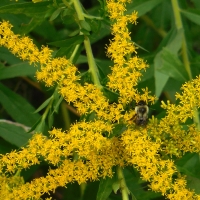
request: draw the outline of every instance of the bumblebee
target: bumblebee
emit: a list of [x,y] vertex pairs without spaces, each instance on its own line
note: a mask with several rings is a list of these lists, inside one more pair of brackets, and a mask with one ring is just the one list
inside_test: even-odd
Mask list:
[[135,125],[144,126],[147,124],[148,119],[148,115],[149,109],[145,101],[141,100],[137,103],[137,104],[135,108],[135,110],[136,114],[134,118],[134,122],[137,124]]

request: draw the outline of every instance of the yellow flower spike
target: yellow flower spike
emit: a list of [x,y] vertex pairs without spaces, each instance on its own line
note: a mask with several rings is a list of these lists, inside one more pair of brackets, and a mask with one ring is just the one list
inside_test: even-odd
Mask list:
[[[112,177],[113,173],[112,168],[115,166],[123,167],[127,165],[135,166],[141,174],[142,179],[148,181],[151,189],[164,195],[170,199],[199,199],[199,197],[186,188],[186,181],[184,177],[174,179],[172,175],[177,175],[177,170],[173,161],[164,159],[160,153],[179,157],[186,152],[200,152],[199,144],[200,140],[199,132],[195,125],[191,125],[183,130],[180,124],[185,122],[189,118],[194,118],[195,107],[200,107],[200,86],[200,77],[182,86],[183,94],[177,94],[176,98],[180,100],[179,105],[162,102],[162,107],[167,110],[167,115],[158,122],[154,117],[146,127],[136,127],[129,123],[125,132],[118,138],[112,136],[113,124],[126,122],[132,118],[135,113],[134,108],[129,111],[124,111],[124,105],[129,104],[133,101],[138,102],[142,100],[150,104],[154,103],[155,97],[150,95],[148,88],[144,88],[141,93],[137,90],[137,86],[143,71],[149,66],[142,59],[136,56],[136,52],[137,48],[131,40],[130,33],[127,27],[128,23],[136,24],[137,16],[137,12],[134,12],[130,15],[123,15],[126,10],[125,3],[130,2],[125,0],[106,0],[109,16],[113,23],[112,25],[111,32],[114,37],[107,48],[107,54],[113,61],[112,73],[108,76],[109,80],[107,84],[108,88],[119,93],[118,103],[109,103],[102,92],[97,86],[87,83],[81,85],[79,81],[80,77],[77,68],[68,60],[64,58],[53,58],[51,50],[47,47],[43,46],[40,50],[35,46],[30,38],[17,36],[11,30],[12,25],[7,22],[0,23],[0,45],[7,47],[11,52],[23,60],[27,60],[35,65],[40,64],[42,69],[36,72],[36,76],[39,81],[44,81],[47,87],[57,84],[60,93],[68,103],[72,103],[76,107],[80,114],[86,114],[94,112],[96,116],[96,121],[88,122],[84,121],[74,124],[67,133],[55,128],[50,133],[50,139],[39,134],[35,134],[26,148],[22,148],[19,152],[14,151],[6,155],[1,157],[0,170],[2,174],[4,169],[7,173],[13,173],[22,168],[26,169],[32,165],[40,163],[39,158],[42,157],[48,162],[58,167],[53,170],[50,169],[47,176],[37,179],[13,189],[12,193],[8,194],[9,199],[18,199],[39,198],[44,192],[54,191],[57,186],[65,186],[67,183],[76,181],[80,184],[89,180],[94,181],[102,177]],[[76,151],[77,158],[73,161],[67,159],[73,156]],[[104,137],[106,132],[111,138]]]

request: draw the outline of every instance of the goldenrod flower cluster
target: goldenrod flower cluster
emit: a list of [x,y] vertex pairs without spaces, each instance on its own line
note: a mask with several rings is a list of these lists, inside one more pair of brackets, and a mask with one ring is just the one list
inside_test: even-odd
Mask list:
[[[191,81],[184,84],[181,88],[183,92],[181,94],[177,93],[176,96],[177,100],[179,100],[179,105],[171,104],[168,100],[167,104],[162,101],[162,108],[166,109],[166,116],[161,119],[159,123],[155,120],[148,126],[152,136],[157,140],[155,141],[162,143],[162,151],[170,155],[174,155],[180,157],[186,152],[195,152],[200,153],[200,148],[199,144],[200,140],[198,114],[198,109],[200,106],[199,100],[200,98],[199,88],[200,78],[199,76]],[[185,126],[181,126],[189,119],[193,119],[195,123]]]
[[140,79],[141,75],[141,70],[145,70],[148,66],[144,61],[133,54],[136,54],[136,47],[131,40],[130,33],[127,27],[127,23],[132,23],[136,24],[137,14],[138,13],[134,12],[130,15],[124,15],[124,10],[126,12],[125,3],[130,1],[118,1],[108,0],[108,10],[110,18],[113,22],[111,29],[111,33],[114,37],[111,42],[107,49],[107,55],[113,60],[114,64],[112,68],[112,73],[108,76],[109,78],[108,87],[114,91],[118,91],[120,95],[119,100],[122,104],[126,104],[128,102],[133,102],[133,98],[137,103],[141,99],[147,102],[154,102],[155,98],[149,95],[148,89],[143,89],[144,94],[139,94],[136,87],[135,87]]
[[[89,181],[99,180],[102,177],[113,177],[112,167],[117,166],[124,167],[128,165],[134,166],[140,172],[142,179],[149,182],[149,186],[153,191],[160,192],[168,198],[172,200],[177,200],[200,199],[194,192],[186,188],[186,179],[180,175],[173,161],[162,157],[163,152],[167,155],[173,155],[180,156],[185,152],[199,152],[199,132],[194,125],[189,126],[187,130],[182,129],[181,123],[194,116],[194,109],[199,107],[199,90],[199,78],[190,83],[186,83],[183,87],[183,94],[177,94],[177,98],[181,100],[178,106],[168,103],[167,105],[163,103],[163,108],[167,109],[167,115],[158,123],[156,119],[152,119],[146,127],[139,128],[132,124],[127,124],[127,120],[130,120],[135,111],[126,112],[124,106],[133,101],[138,102],[141,100],[152,103],[155,101],[155,97],[149,95],[148,88],[144,88],[141,94],[137,89],[137,85],[142,73],[148,66],[142,59],[136,56],[136,48],[131,39],[127,26],[128,23],[136,24],[137,12],[125,16],[126,4],[130,0],[106,0],[109,16],[112,22],[111,32],[114,37],[107,47],[107,55],[113,60],[114,64],[111,74],[108,75],[107,87],[113,91],[119,93],[119,98],[117,103],[110,104],[99,87],[90,83],[80,84],[80,75],[76,67],[70,61],[65,58],[53,58],[52,52],[49,48],[44,46],[39,50],[30,38],[16,35],[12,32],[10,23],[5,21],[0,24],[0,45],[6,47],[15,55],[23,60],[27,60],[35,65],[41,65],[36,74],[38,81],[43,81],[47,87],[57,84],[59,92],[68,103],[72,103],[77,109],[80,114],[86,114],[94,112],[96,116],[96,120],[87,122],[83,121],[73,124],[69,131],[62,131],[58,129],[54,129],[49,132],[50,136],[49,138],[38,133],[34,134],[28,145],[19,151],[14,151],[8,154],[0,156],[0,168],[2,184],[0,188],[0,199],[40,199],[41,195],[50,191],[54,191],[58,186],[64,186],[68,183],[76,181],[80,184]],[[14,174],[22,169],[26,169],[33,165],[40,163],[41,158],[58,168],[50,169],[45,177],[38,178],[29,183],[24,184],[21,178],[14,179]],[[117,121],[121,123],[126,122],[126,129],[120,137],[113,137],[112,134]],[[184,111],[182,105],[187,106]],[[178,176],[175,180],[174,175]]]

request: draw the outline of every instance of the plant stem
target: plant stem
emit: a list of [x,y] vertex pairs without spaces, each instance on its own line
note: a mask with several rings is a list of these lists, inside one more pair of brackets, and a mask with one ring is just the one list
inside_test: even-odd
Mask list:
[[[187,45],[184,33],[183,35],[182,48],[182,52],[183,62],[187,72],[190,80],[192,80],[192,76],[189,60],[187,52]],[[178,0],[171,0],[173,10],[175,19],[175,22],[177,30],[179,30],[183,28],[183,26],[181,18],[180,9],[178,4]]]
[[89,72],[91,72],[93,79],[94,84],[99,88],[101,89],[102,87],[99,80],[99,72],[94,59],[91,47],[90,41],[88,37],[86,35],[85,38],[84,43],[85,47],[88,60],[89,68]]
[[[89,38],[86,36],[85,35],[84,43],[85,47],[88,60],[89,70],[90,74],[91,73],[93,81],[96,86],[101,89],[102,87],[99,80],[99,72],[94,59]],[[79,21],[83,21],[85,20],[83,11],[79,0],[73,0],[74,7],[76,11],[78,18]]]
[[[190,65],[189,59],[187,51],[187,45],[185,36],[183,33],[182,50],[182,56],[184,65],[188,74],[190,80],[192,80],[192,75]],[[178,0],[171,0],[172,5],[175,18],[175,22],[177,30],[179,30],[183,28],[183,26],[181,18],[180,9],[178,4]],[[198,130],[200,130],[200,123],[199,114],[195,106],[194,109],[193,107],[194,113],[193,120],[197,125]]]
[[103,18],[102,17],[98,17],[90,15],[83,13],[84,17],[90,19],[103,20]]
[[84,17],[81,5],[79,0],[73,0],[73,2],[77,15],[79,20],[85,20]]
[[123,173],[122,168],[118,166],[117,168],[117,172],[118,178],[120,182],[120,186],[122,194],[122,199],[125,200],[129,200],[129,196],[128,198],[129,193],[128,188],[127,188]]

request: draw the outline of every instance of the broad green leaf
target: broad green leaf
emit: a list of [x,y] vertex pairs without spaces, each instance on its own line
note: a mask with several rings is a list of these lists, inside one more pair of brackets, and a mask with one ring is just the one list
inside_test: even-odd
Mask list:
[[0,138],[0,154],[5,154],[10,152],[15,149],[19,149],[18,148],[17,146],[12,144],[5,140],[1,137]]
[[76,62],[76,64],[87,63],[87,56],[81,55],[80,55]]
[[132,167],[127,167],[123,169],[124,176],[126,183],[127,186],[131,194],[132,198],[132,200],[151,200],[157,197],[157,198],[161,196],[161,194],[160,193],[156,193],[152,191],[148,190],[148,183],[145,182],[141,180],[140,176],[141,176],[137,170]]
[[161,53],[162,65],[158,66],[157,66],[156,70],[173,78],[181,82],[185,82],[185,81],[189,80],[188,75],[183,64],[182,64],[177,55],[173,54],[166,48],[165,47]]
[[88,200],[92,199],[90,200],[95,200],[96,198],[99,186],[99,181],[94,181],[96,182],[88,182],[84,191],[84,195],[82,196],[81,200]]
[[62,193],[62,199],[65,200],[63,199],[68,200],[66,199],[71,200],[84,200],[81,198],[81,194],[84,189],[85,189],[86,185],[86,183],[82,183],[81,186],[76,182],[72,183],[68,183],[66,187],[61,190],[65,192]]
[[32,3],[19,3],[3,6],[0,7],[0,13],[4,13],[21,14],[25,14],[26,16],[38,18],[45,17],[46,13],[50,10],[49,5],[52,3],[50,2],[42,2],[35,4],[31,2]]
[[183,172],[187,175],[195,177],[193,176],[195,176],[199,178],[200,178],[200,170],[199,172],[200,164],[200,156],[198,154],[194,153],[186,153],[183,157],[176,162],[176,166],[177,165],[180,172]]
[[172,36],[169,40],[166,46],[167,48],[171,53],[172,54],[178,54],[178,52],[182,46],[183,36],[183,29],[179,29],[179,30],[174,32]]
[[189,9],[187,10],[181,10],[181,11],[185,17],[186,17],[191,21],[199,25],[200,25],[200,9]]
[[105,87],[103,89],[104,94],[109,100],[109,102],[117,102],[119,95],[119,94],[110,90],[109,88]]
[[110,137],[117,137],[121,135],[126,129],[127,131],[127,129],[126,125],[122,124],[115,124],[111,134],[110,133]]
[[34,75],[36,71],[36,68],[31,65],[27,62],[23,62],[7,67],[0,68],[0,80],[11,78],[22,76]]
[[144,0],[140,1],[139,0],[139,4],[138,1],[133,1],[133,4],[131,4],[131,8],[127,10],[129,11],[127,13],[129,14],[133,12],[133,11],[137,11],[138,13],[138,17],[142,16],[143,15],[154,8],[156,6],[162,2],[164,0],[147,0],[143,1]]
[[113,65],[113,62],[110,60],[106,60],[100,59],[102,60],[96,59],[95,60],[95,61],[97,65],[101,75],[102,73],[103,75],[102,79],[107,77],[108,74],[111,73],[111,67],[109,67]]
[[0,58],[2,61],[6,61],[7,64],[12,65],[18,64],[22,62],[20,59],[15,56],[10,52],[9,51],[7,48],[3,47],[1,47],[0,50]]
[[32,136],[32,134],[28,133],[27,132],[29,127],[25,127],[24,125],[5,120],[0,120],[0,136],[5,140],[12,144],[18,146],[16,147],[20,147],[26,145],[28,141]]
[[159,97],[163,90],[169,78],[169,76],[164,74],[157,71],[155,73],[155,94],[158,98]]
[[[163,47],[167,47],[166,46],[171,50],[169,51],[172,52],[176,55],[181,46],[182,37],[183,31],[181,30],[177,31],[176,29],[171,29],[171,30],[167,35],[162,41],[158,49],[159,51],[155,57],[154,62],[154,68],[155,86],[155,90],[156,96],[158,96],[159,97],[168,81],[170,77],[170,73],[169,75],[171,69],[167,69],[162,71],[161,68],[163,67],[163,63],[165,59],[167,62],[171,62],[170,59],[171,58],[164,58],[165,54],[165,52],[163,56]],[[173,55],[171,52],[172,55],[173,57]]]
[[101,179],[99,186],[99,187],[96,200],[106,200],[109,196],[111,193],[113,188],[112,187],[115,181],[115,178],[111,178],[107,177],[105,179]]
[[143,74],[143,76],[141,78],[141,82],[143,82],[147,80],[152,78],[154,75],[154,67],[152,64],[150,65],[149,66]]
[[78,36],[74,36],[68,39],[54,42],[48,43],[49,45],[53,45],[59,47],[68,47],[72,45],[74,45],[81,44],[84,40],[84,36],[82,35],[76,35]]
[[0,102],[9,115],[16,121],[20,123],[24,124],[28,126],[32,126],[38,119],[39,118],[39,114],[35,113],[34,115],[35,108],[27,102],[27,100],[12,91],[6,87],[4,85],[0,84]]
[[198,0],[193,0],[192,3],[193,3],[195,8],[200,9],[200,1]]
[[190,176],[188,176],[186,177],[187,181],[187,185],[190,189],[194,190],[196,194],[200,194],[200,186],[199,188],[200,183],[200,179],[196,177]]
[[179,171],[187,175],[186,180],[187,178],[187,185],[190,189],[194,189],[195,191],[195,193],[200,194],[200,190],[199,186],[200,182],[200,170],[199,172],[200,164],[200,156],[198,154],[194,153],[186,153],[183,157],[176,162],[177,167]]
[[162,51],[163,47],[167,47],[171,52],[176,53],[180,50],[182,44],[183,34],[183,29],[179,29],[178,32],[176,28],[171,28],[171,29],[163,39],[158,48],[157,47],[157,51]]
[[24,35],[29,33],[30,32],[38,26],[45,20],[41,18],[31,18],[30,22],[26,24],[26,23],[21,26],[20,31],[20,35]]
[[155,70],[154,68],[155,84],[155,94],[158,98],[159,97],[163,90],[169,78],[169,76],[158,71],[157,68],[158,68],[162,65],[161,52],[159,52],[156,56],[154,60],[154,66]]

